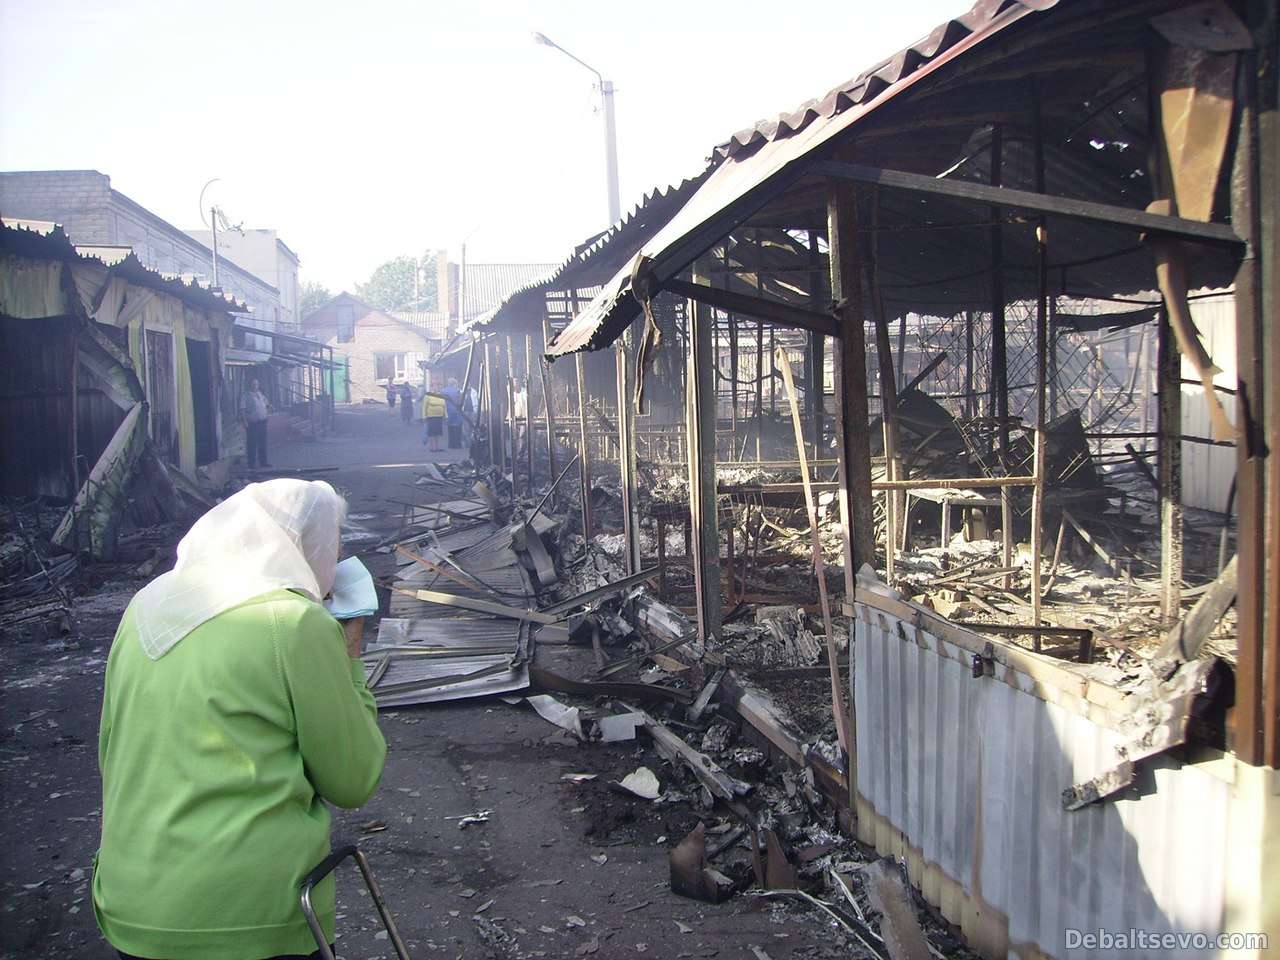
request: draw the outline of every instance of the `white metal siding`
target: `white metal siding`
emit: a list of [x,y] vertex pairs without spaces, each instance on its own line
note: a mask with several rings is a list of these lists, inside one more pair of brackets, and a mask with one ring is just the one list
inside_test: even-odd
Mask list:
[[[1219,933],[1224,925],[1230,789],[1227,783],[1195,766],[1154,761],[1154,790],[1139,798],[1098,804],[1070,813],[1061,808],[1061,791],[1115,765],[1120,735],[1067,707],[1035,696],[1031,680],[997,663],[995,677],[971,678],[971,652],[859,603],[853,672],[857,729],[857,789],[860,797],[902,834],[906,845],[960,886],[987,919],[1007,920],[1007,950],[1011,956],[1036,951],[1065,959],[1065,928]],[[1162,957],[1195,956],[1194,952],[1165,951]],[[1090,955],[1077,948],[1070,957]]]
[[[1182,446],[1182,469],[1183,501],[1186,505],[1219,512],[1224,511],[1231,483],[1236,473],[1236,448],[1184,442]],[[1210,356],[1222,372],[1215,376],[1215,384],[1234,390],[1237,384],[1237,369],[1234,297],[1228,293],[1221,296],[1191,301],[1191,311],[1203,343]],[[1213,438],[1203,387],[1183,383],[1181,409],[1184,435]],[[1219,392],[1219,398],[1229,418],[1234,422],[1236,416],[1234,396]],[[1181,375],[1184,380],[1198,380],[1198,375],[1184,358]]]

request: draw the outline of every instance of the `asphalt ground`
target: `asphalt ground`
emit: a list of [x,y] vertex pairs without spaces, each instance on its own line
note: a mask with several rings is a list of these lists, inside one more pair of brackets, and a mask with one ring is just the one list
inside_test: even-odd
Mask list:
[[[379,717],[390,751],[378,794],[361,810],[335,812],[334,842],[360,841],[414,957],[564,957],[724,958],[849,957],[849,947],[818,914],[745,894],[716,906],[678,897],[668,890],[668,850],[701,819],[715,820],[691,802],[660,804],[622,796],[607,785],[644,763],[665,782],[672,773],[644,740],[616,745],[578,744],[525,706],[492,699],[388,710]],[[53,639],[6,638],[0,645],[0,850],[0,956],[114,958],[95,927],[88,886],[101,806],[96,750],[104,665],[119,615],[144,578],[105,579],[77,598],[71,635]],[[351,552],[366,550],[400,526],[402,500],[413,498],[416,467],[428,459],[418,426],[406,427],[384,405],[340,409],[336,437],[281,446],[269,453],[276,469],[305,469],[333,483],[347,496],[355,523]],[[338,954],[344,958],[394,957],[356,871],[348,864],[339,873]],[[539,661],[570,674],[587,669],[589,649],[543,647]],[[376,575],[390,573],[392,557],[374,552],[366,559]],[[457,818],[489,810],[486,822],[460,827]],[[597,779],[577,784],[562,778],[568,773],[596,773]]]

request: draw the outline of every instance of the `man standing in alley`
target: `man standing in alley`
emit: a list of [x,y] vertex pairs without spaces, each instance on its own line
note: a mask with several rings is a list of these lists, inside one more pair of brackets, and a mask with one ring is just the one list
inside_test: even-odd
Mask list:
[[250,382],[249,390],[242,396],[240,413],[246,432],[246,454],[249,468],[261,467],[265,468],[270,466],[267,457],[267,432],[268,410],[267,397],[260,391],[258,379],[254,378]]
[[462,445],[462,429],[464,420],[463,411],[463,400],[462,393],[456,378],[450,378],[447,385],[442,392],[447,404],[446,419],[448,435],[448,449],[460,449]]

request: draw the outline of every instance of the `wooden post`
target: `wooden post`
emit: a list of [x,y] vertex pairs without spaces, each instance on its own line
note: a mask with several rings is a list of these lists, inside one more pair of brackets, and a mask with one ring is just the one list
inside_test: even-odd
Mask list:
[[501,454],[502,448],[500,440],[500,422],[498,410],[496,377],[495,372],[497,350],[487,336],[484,342],[484,392],[488,418],[488,441],[490,464],[498,469],[499,473],[504,472]]
[[709,307],[695,301],[688,301],[689,328],[688,385],[686,391],[686,415],[688,442],[688,465],[692,550],[689,556],[694,572],[698,634],[703,641],[720,636],[722,612],[721,579],[716,491],[716,370],[714,366],[713,325]]
[[544,402],[544,417],[548,446],[549,477],[554,481],[557,476],[556,463],[556,449],[553,378],[549,363],[545,357],[550,338],[549,324],[544,301],[543,306],[542,329],[544,346],[539,362],[540,375]]
[[[869,287],[875,331],[879,369],[883,443],[886,463],[886,480],[899,480],[897,459],[898,437],[897,406],[897,388],[888,323],[881,292],[878,265],[878,223],[879,195],[877,190],[873,198],[871,234],[871,249]],[[895,542],[899,532],[898,507],[903,498],[897,491],[885,491],[885,528],[884,539],[886,582],[892,585],[896,579],[895,556]],[[901,320],[901,327],[905,329],[905,315]],[[900,369],[903,355],[900,348],[899,355]]]
[[791,367],[784,349],[774,358],[781,371],[788,394],[810,529],[813,567],[817,581],[827,649],[832,696],[833,711],[839,744],[846,753],[851,749],[848,728],[848,710],[839,669],[826,582],[825,566],[818,522],[818,516],[805,449],[803,430]]
[[[532,372],[532,335],[527,332],[524,339],[525,355],[524,382],[525,404],[524,431],[527,459],[528,481],[528,491],[536,490],[533,423]],[[555,477],[552,473],[548,481],[554,481]],[[543,399],[545,404],[545,390]]]
[[1172,329],[1162,311],[1158,333],[1159,415],[1158,455],[1161,517],[1161,613],[1166,629],[1179,618],[1183,567],[1183,508],[1181,498],[1181,357],[1173,341]]
[[634,379],[631,374],[631,364],[633,335],[630,328],[618,342],[615,349],[618,428],[619,467],[623,513],[623,529],[626,552],[625,565],[627,575],[633,575],[641,571],[641,559],[637,511],[634,409]]
[[[997,419],[999,460],[1007,471],[1009,449],[1008,396],[1005,303],[1003,280],[1003,228],[999,222],[994,222],[989,231],[992,261],[990,282],[991,304],[991,374],[990,384],[991,400],[988,412]],[[992,130],[990,165],[990,182],[992,186],[1000,186],[1002,181],[1002,127],[997,122]],[[991,221],[999,221],[1004,215],[1002,208],[992,207],[990,213]],[[1011,532],[1006,534],[1006,554],[1003,559],[1006,567],[1010,565],[1009,545]]]
[[1255,50],[1271,51],[1269,56],[1246,51],[1240,66],[1237,142],[1231,180],[1231,222],[1247,245],[1235,278],[1237,373],[1237,496],[1238,535],[1237,658],[1235,673],[1235,704],[1229,715],[1229,745],[1242,762],[1280,767],[1280,627],[1277,595],[1280,561],[1280,499],[1277,461],[1280,457],[1276,380],[1277,274],[1277,214],[1274,184],[1277,171],[1276,34],[1275,14],[1264,1],[1248,4],[1250,24],[1255,31]]
[[855,188],[846,182],[833,182],[828,185],[827,206],[831,290],[840,331],[836,368],[837,426],[839,473],[839,498],[843,531],[846,603],[851,605],[856,592],[856,574],[863,564],[874,564],[873,519],[868,417],[864,315]]
[[[586,421],[587,394],[586,389],[583,353],[580,351],[574,354],[576,375],[579,434],[579,470],[583,536],[587,543],[591,542],[593,528],[591,504],[591,460]],[[574,287],[570,292],[571,319],[577,316],[579,303],[578,291]]]
[[[71,485],[68,499],[74,499],[79,492],[80,486],[78,443],[78,355],[79,333],[77,328],[70,337],[68,436],[68,449]],[[63,268],[70,272],[70,264]]]
[[516,440],[516,422],[514,406],[514,391],[513,346],[511,336],[505,335],[504,367],[506,390],[506,409],[507,431],[506,460],[510,466],[513,500],[518,494],[518,450]]
[[[756,435],[755,450],[755,458],[758,463],[762,460],[763,406],[763,349],[764,325],[762,320],[758,320],[756,328],[756,364],[755,407],[754,411]],[[756,257],[755,268],[755,284],[757,296],[763,296],[763,281],[762,274],[764,261],[759,232],[757,229],[753,234]]]

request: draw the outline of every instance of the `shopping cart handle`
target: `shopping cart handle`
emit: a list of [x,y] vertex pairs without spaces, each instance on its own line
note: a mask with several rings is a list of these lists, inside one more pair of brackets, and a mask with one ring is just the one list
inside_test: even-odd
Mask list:
[[348,844],[337,849],[306,875],[301,884],[302,892],[308,892],[316,886],[338,866],[346,857],[355,857],[359,849],[353,844]]
[[355,861],[384,925],[399,960],[410,960],[407,948],[400,936],[364,853],[355,844],[347,844],[335,850],[305,876],[300,885],[301,908],[315,940],[321,960],[335,960],[311,900],[312,890],[323,880],[345,859],[349,857]]

